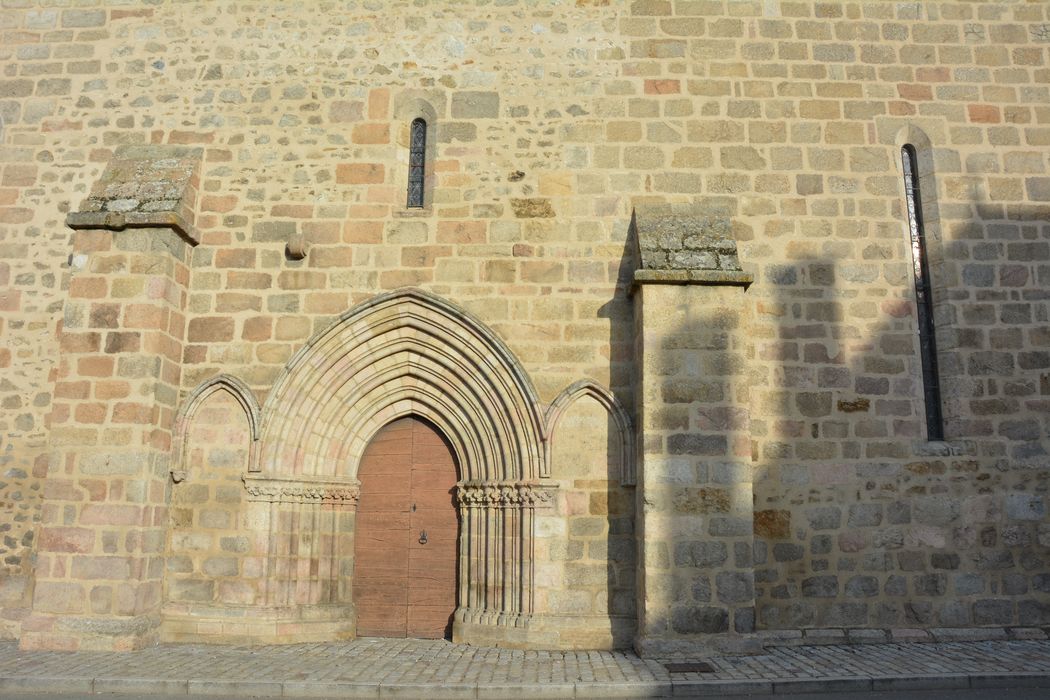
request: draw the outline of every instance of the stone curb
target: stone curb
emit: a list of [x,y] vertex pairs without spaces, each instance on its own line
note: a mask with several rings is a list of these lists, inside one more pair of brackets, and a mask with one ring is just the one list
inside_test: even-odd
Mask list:
[[62,677],[0,676],[0,695],[6,692],[39,693],[75,693],[138,696],[216,695],[238,697],[258,697],[425,698],[429,700],[498,700],[527,697],[539,700],[629,698],[710,697],[764,694],[785,695],[805,693],[974,689],[1050,688],[1050,672],[997,673],[764,679],[731,679],[609,682],[472,684],[370,683],[322,681],[272,681],[209,679],[86,678]]

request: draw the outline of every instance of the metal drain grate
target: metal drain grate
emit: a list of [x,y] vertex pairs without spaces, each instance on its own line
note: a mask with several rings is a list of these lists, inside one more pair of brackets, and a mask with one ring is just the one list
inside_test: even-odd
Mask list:
[[712,673],[716,670],[707,662],[677,662],[663,664],[669,673]]

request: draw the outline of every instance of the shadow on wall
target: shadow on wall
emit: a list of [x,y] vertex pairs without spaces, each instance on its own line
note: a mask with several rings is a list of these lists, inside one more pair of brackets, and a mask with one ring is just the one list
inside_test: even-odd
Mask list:
[[558,631],[558,646],[581,648],[626,648],[632,645],[636,629],[636,567],[633,421],[626,407],[632,405],[630,381],[632,320],[626,289],[634,268],[626,260],[619,265],[614,298],[600,308],[597,316],[609,319],[610,337],[609,376],[613,385],[612,391],[593,381],[584,379],[566,388],[548,407],[551,476],[559,485],[555,512],[538,516],[537,527],[542,549],[538,557],[537,590],[539,610]]
[[928,442],[911,260],[904,212],[896,212],[897,223],[850,222],[850,235],[829,240],[792,230],[792,264],[766,266],[756,288],[756,356],[751,400],[754,441],[756,591],[759,629],[786,629],[832,627],[942,627],[1047,624],[1050,606],[1046,603],[1050,518],[1046,501],[1050,434],[1050,333],[1047,329],[1050,275],[1049,208],[974,203],[971,218],[939,223],[929,241],[936,306],[938,355],[946,423],[946,441]]

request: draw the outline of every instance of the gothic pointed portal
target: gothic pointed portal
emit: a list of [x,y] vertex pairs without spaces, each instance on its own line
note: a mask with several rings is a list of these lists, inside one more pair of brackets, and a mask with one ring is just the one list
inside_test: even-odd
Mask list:
[[[349,311],[306,344],[281,374],[265,404],[256,475],[250,481],[292,484],[299,490],[344,488],[357,491],[367,446],[385,425],[409,416],[425,420],[445,438],[460,467],[454,495],[459,514],[457,604],[453,639],[492,644],[523,644],[534,608],[533,549],[536,507],[549,503],[549,493],[539,480],[544,474],[544,420],[532,384],[506,345],[477,319],[436,297],[412,288],[382,295]],[[329,589],[353,588],[358,567],[349,553],[342,553],[337,569],[346,580]],[[312,517],[301,513],[294,520],[306,528]],[[365,506],[363,499],[356,519],[360,525]]]

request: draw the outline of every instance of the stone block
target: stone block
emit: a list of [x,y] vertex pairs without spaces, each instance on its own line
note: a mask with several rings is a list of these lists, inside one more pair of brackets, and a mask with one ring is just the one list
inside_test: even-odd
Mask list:
[[454,119],[490,119],[499,117],[500,98],[498,92],[466,91],[461,91],[452,94],[451,112]]
[[845,590],[846,595],[854,598],[871,597],[878,595],[879,591],[879,582],[877,578],[873,576],[855,576],[846,581]]
[[803,579],[801,588],[803,596],[809,598],[815,597],[824,598],[832,598],[837,596],[839,590],[838,581],[837,576],[825,575],[823,576],[814,576]]
[[839,529],[842,524],[842,512],[840,508],[832,506],[824,507],[812,508],[807,511],[807,516],[810,527],[816,530],[820,530]]
[[847,524],[850,527],[869,527],[881,525],[882,519],[882,505],[875,503],[860,503],[849,506],[849,516]]
[[720,566],[726,562],[728,558],[727,546],[721,542],[700,541],[698,542],[687,542],[677,543],[674,548],[674,562],[676,566],[682,566],[703,568]]
[[1008,519],[1036,521],[1041,520],[1046,516],[1047,511],[1045,498],[1039,495],[1022,493],[1012,493],[1006,495],[1003,502],[1005,514]]
[[727,610],[719,607],[705,606],[690,606],[686,607],[678,606],[672,612],[671,628],[675,633],[684,635],[701,634],[711,634],[729,631],[729,615]]
[[719,602],[730,604],[754,601],[754,586],[753,573],[747,572],[728,571],[718,573],[715,578],[716,584],[716,590]]

